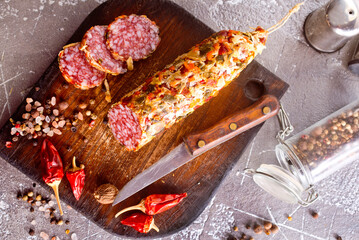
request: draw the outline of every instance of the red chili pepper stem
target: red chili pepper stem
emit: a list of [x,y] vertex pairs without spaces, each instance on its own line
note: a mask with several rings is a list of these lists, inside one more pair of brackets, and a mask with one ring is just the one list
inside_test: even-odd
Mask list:
[[85,168],[85,167],[82,163],[79,168],[78,166],[77,168],[76,162],[76,158],[74,155],[72,162],[72,168],[67,171],[69,171],[74,172]]
[[62,208],[60,203],[59,194],[58,188],[61,181],[62,180],[57,180],[51,183],[48,183],[49,186],[52,187],[53,191],[54,191],[57,202],[59,209],[61,217],[63,214]]
[[115,218],[116,218],[122,214],[129,211],[134,210],[139,210],[143,212],[144,213],[146,213],[145,203],[145,199],[142,199],[140,203],[136,205],[128,207],[118,212],[115,216]]
[[153,229],[158,232],[159,232],[159,228],[155,225],[154,221],[152,221],[150,227],[149,228],[149,232],[152,228]]

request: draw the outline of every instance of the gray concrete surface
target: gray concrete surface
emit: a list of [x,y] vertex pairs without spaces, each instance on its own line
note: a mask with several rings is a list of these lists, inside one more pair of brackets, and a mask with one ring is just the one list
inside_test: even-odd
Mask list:
[[[308,208],[286,204],[274,199],[256,186],[251,179],[241,174],[244,167],[257,167],[262,163],[276,163],[274,148],[276,144],[275,135],[279,125],[274,118],[267,122],[223,183],[213,200],[197,220],[186,229],[165,239],[225,239],[231,234],[238,237],[242,231],[259,239],[334,239],[337,233],[345,239],[359,239],[359,180],[357,175],[359,168],[359,161],[355,162],[341,171],[322,181],[317,187],[320,194],[319,200]],[[20,103],[28,91],[56,56],[58,52],[88,14],[104,0],[0,0],[0,126],[4,124]],[[355,40],[351,41],[341,50],[331,54],[318,53],[307,45],[302,34],[302,25],[308,13],[326,3],[326,0],[308,1],[297,14],[281,29],[269,37],[266,50],[256,60],[290,84],[290,88],[282,100],[289,114],[295,129],[294,133],[302,130],[339,108],[359,97],[359,77],[353,75],[348,71],[346,66],[354,48]],[[16,191],[32,187],[32,181],[0,158],[0,239],[40,239],[39,234],[42,230],[52,236],[57,236],[61,239],[69,239],[71,235],[65,235],[65,229],[69,228],[80,239],[120,239],[108,233],[73,210],[65,207],[65,216],[72,221],[70,225],[57,226],[51,225],[40,210],[30,214],[29,205],[15,199]],[[266,28],[272,25],[298,1],[270,0],[173,0],[215,30],[228,29],[250,30],[249,27],[260,25]],[[268,236],[264,234],[254,236],[253,232],[244,228],[244,223],[264,220],[265,218],[278,224],[280,232],[275,235]],[[27,234],[33,219],[37,222],[33,227],[37,233],[32,238]],[[311,209],[319,212],[319,219],[313,219],[310,214]],[[48,196],[48,191],[36,186],[35,191]],[[235,224],[240,228],[238,232],[231,230]],[[292,215],[293,221],[287,221],[287,215]]]

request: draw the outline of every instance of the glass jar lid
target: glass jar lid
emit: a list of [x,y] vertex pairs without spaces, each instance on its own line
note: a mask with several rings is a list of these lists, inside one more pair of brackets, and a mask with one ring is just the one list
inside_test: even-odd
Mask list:
[[[277,198],[285,202],[293,204],[298,203],[301,205],[306,206],[312,203],[317,199],[318,195],[312,187],[305,189],[292,173],[278,166],[270,164],[261,164],[257,170],[251,169],[246,169],[245,172],[252,175],[254,182],[264,190],[272,195]],[[307,195],[306,200],[302,197]]]

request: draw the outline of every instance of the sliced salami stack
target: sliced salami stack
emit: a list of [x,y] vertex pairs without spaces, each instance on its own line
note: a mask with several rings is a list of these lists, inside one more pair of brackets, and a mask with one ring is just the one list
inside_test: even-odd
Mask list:
[[90,65],[87,60],[84,53],[79,49],[80,43],[76,43],[65,46],[63,50],[59,53],[58,57],[59,67],[62,74],[65,79],[76,87],[85,90],[94,87],[98,86],[102,83],[106,76],[106,73],[98,70]]
[[65,79],[76,87],[84,90],[101,85],[106,76],[106,73],[116,75],[125,73],[128,69],[132,70],[132,60],[140,60],[149,56],[157,47],[160,41],[159,30],[155,23],[145,16],[131,15],[129,16],[121,16],[108,26],[95,26],[89,29],[84,36],[81,43],[77,43],[66,46],[58,55],[59,61],[59,67],[62,74]]
[[81,43],[81,50],[85,52],[86,57],[91,66],[96,68],[101,71],[115,75],[121,74],[127,72],[126,64],[122,61],[115,60],[112,56],[106,45],[105,34],[107,27],[107,25],[103,26],[95,26],[88,30],[84,36]]

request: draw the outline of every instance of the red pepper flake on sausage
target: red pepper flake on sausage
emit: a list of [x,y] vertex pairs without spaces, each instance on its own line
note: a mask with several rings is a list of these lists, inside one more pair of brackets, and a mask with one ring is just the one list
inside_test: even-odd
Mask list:
[[133,14],[129,16],[124,15],[117,18],[109,25],[107,29],[106,34],[107,42],[106,40],[107,47],[110,51],[115,59],[122,60],[126,60],[130,57],[136,61],[148,57],[157,47],[160,41],[159,33],[159,29],[157,25],[152,21],[143,15],[139,16]]
[[92,66],[96,68],[101,71],[115,75],[121,74],[127,71],[125,64],[125,62],[114,59],[111,54],[106,45],[105,34],[107,27],[107,25],[103,26],[95,26],[89,29],[84,36],[82,40],[80,49],[85,53],[86,58],[90,64]]
[[58,57],[59,67],[62,74],[65,79],[76,87],[84,90],[101,85],[105,78],[106,73],[98,70],[90,65],[87,61],[84,53],[79,49],[80,43],[74,43],[68,45],[64,47],[64,50],[60,51]]

